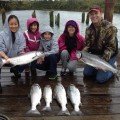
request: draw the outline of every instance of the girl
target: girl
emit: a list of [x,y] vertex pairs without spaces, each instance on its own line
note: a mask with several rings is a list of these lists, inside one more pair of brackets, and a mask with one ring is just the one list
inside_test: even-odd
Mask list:
[[[26,40],[26,45],[25,52],[33,51],[37,51],[39,47],[40,41],[40,36],[39,27],[39,23],[37,19],[35,18],[29,18],[27,21],[27,29],[29,29],[24,32],[24,36]],[[35,62],[35,61],[31,63],[31,72],[32,76],[36,76],[36,70],[34,66]],[[29,72],[29,66],[27,70],[26,68],[26,72]]]
[[67,67],[69,70],[69,74],[72,75],[74,74],[72,73],[76,71],[77,64],[77,60],[78,60],[76,56],[76,50],[82,50],[84,45],[84,39],[79,33],[79,27],[77,23],[73,20],[70,20],[66,23],[65,28],[63,34],[59,37],[58,41],[60,54],[61,56],[62,66],[61,73],[62,77],[64,75],[66,75],[66,71]]
[[[7,60],[10,57],[14,57],[24,53],[25,44],[25,40],[23,35],[20,31],[19,33],[19,27],[20,27],[18,18],[16,18],[18,17],[14,15],[10,15],[8,18],[8,20],[7,18],[4,25],[4,29],[1,33],[0,31],[0,58],[3,58]],[[14,73],[16,77],[20,76],[19,72],[17,68],[18,67],[12,67],[10,71]],[[8,60],[7,64],[11,63]]]

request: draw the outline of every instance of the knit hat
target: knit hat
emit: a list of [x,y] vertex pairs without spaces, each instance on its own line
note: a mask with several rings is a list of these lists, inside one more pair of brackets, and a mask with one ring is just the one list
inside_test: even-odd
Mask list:
[[77,25],[75,21],[71,20],[67,22],[66,27],[71,26],[75,27],[76,29],[77,27]]
[[96,5],[95,5],[91,7],[88,12],[89,13],[92,11],[97,11],[98,13],[98,11],[102,12],[102,8],[100,6]]

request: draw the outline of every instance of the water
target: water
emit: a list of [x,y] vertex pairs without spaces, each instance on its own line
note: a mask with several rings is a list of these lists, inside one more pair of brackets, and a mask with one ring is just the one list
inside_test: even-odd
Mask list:
[[[82,16],[82,12],[65,11],[64,11],[54,11],[54,15],[58,15],[56,14],[60,13],[60,25],[58,28],[55,24],[53,28],[55,34],[54,35],[55,39],[57,40],[60,35],[64,30],[65,23],[69,20],[72,19],[76,21],[77,21],[80,26],[80,34],[84,36],[85,34],[85,30],[87,26],[86,23],[81,23]],[[20,28],[23,33],[27,28],[26,23],[27,19],[31,17],[33,10],[21,10],[19,11],[12,11],[7,13],[7,15],[13,14],[17,16],[18,16],[20,23],[21,28],[20,26]],[[40,25],[40,30],[42,30],[44,26],[49,25],[49,11],[36,10],[36,15],[39,21]],[[117,33],[119,42],[118,44],[119,48],[120,48],[120,25],[118,21],[120,20],[120,14],[114,14],[113,19],[113,23],[118,29],[118,35]],[[0,15],[0,32],[3,28],[1,16],[1,13]],[[87,13],[86,14],[87,16]]]

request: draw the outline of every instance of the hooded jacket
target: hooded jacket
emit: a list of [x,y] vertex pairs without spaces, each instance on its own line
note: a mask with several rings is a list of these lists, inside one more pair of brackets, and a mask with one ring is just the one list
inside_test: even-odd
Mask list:
[[76,56],[76,50],[82,50],[84,46],[84,40],[83,36],[81,36],[79,32],[80,32],[79,27],[76,21],[72,20],[68,21],[65,26],[65,28],[63,34],[59,37],[58,42],[59,46],[59,50],[60,54],[63,50],[67,50],[67,46],[65,45],[66,35],[66,31],[68,26],[68,22],[72,21],[70,22],[75,22],[77,26],[75,27],[77,27],[77,31],[75,35],[77,39],[77,47],[72,50],[70,56],[70,60],[78,60]]
[[17,56],[18,56],[18,54],[22,51],[24,51],[25,45],[25,40],[23,34],[24,33],[22,33],[18,30],[15,34],[15,39],[16,37],[14,44],[12,42],[12,34],[9,28],[8,23],[8,18],[6,18],[4,26],[3,31],[0,32],[0,52],[2,52],[6,53],[7,56],[11,58]]
[[[53,31],[51,27],[50,26],[46,26],[42,31],[42,33],[40,39],[40,43],[39,50],[44,52],[45,54],[45,56],[49,56],[50,54],[54,54],[58,53],[59,49],[58,46],[58,42],[53,39],[54,32]],[[50,32],[52,35],[52,36],[50,40],[46,40],[43,38],[43,34],[46,32]]]
[[40,34],[42,33],[39,32],[39,28],[38,26],[38,30],[34,33],[29,31],[30,24],[34,22],[37,22],[38,24],[39,25],[38,20],[35,18],[31,18],[27,20],[27,29],[29,29],[24,32],[24,36],[26,40],[26,45],[25,52],[33,51],[37,51],[39,47],[40,41]]

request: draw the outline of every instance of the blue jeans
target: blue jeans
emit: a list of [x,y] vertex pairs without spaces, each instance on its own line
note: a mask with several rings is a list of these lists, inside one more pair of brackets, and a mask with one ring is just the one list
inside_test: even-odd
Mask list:
[[36,67],[37,69],[47,71],[52,74],[57,74],[57,64],[59,61],[59,54],[52,54],[50,55],[45,57],[45,58],[42,64],[36,64]]
[[[84,76],[96,76],[96,81],[99,83],[103,83],[110,79],[113,75],[114,74],[110,71],[105,72],[101,70],[98,70],[91,66],[87,65],[86,65],[83,72]],[[114,67],[114,64],[116,60],[116,56],[112,57],[108,62],[110,64]]]

